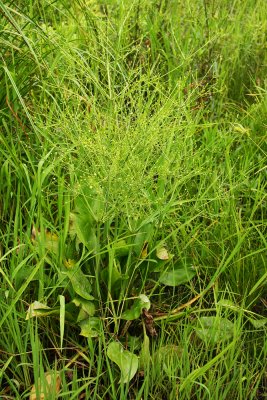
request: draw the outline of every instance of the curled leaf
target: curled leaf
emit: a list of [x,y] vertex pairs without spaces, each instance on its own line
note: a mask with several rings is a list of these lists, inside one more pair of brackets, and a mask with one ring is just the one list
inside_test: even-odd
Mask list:
[[52,309],[51,308],[44,304],[38,301],[34,301],[29,307],[26,314],[26,318],[24,319],[29,320],[30,318],[37,317],[51,314],[47,311]]
[[136,298],[131,308],[123,312],[121,318],[127,320],[133,320],[139,318],[141,314],[143,309],[149,310],[149,309],[151,305],[149,298],[145,295],[144,294],[140,294],[138,298]]
[[88,316],[93,316],[95,312],[95,306],[93,302],[91,301],[86,300],[81,297],[75,297],[73,300],[74,305],[81,308],[87,315]]
[[110,359],[112,361],[116,363],[120,369],[121,373],[121,382],[123,383],[127,383],[133,378],[136,373],[138,369],[138,357],[134,354],[129,351],[123,349],[122,345],[117,342],[113,342],[109,344],[107,351],[107,355]]

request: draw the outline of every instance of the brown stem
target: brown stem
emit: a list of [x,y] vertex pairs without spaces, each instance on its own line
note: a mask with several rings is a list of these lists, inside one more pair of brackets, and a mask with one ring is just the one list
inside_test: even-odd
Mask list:
[[12,114],[15,118],[19,124],[23,131],[27,139],[28,140],[29,140],[29,136],[27,132],[26,131],[25,127],[20,119],[17,114],[12,107],[9,101],[7,95],[6,97],[6,103]]

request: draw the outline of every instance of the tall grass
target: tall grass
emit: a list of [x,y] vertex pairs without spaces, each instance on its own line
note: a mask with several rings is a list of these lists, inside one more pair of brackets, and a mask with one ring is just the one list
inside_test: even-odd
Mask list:
[[[40,0],[34,1],[0,2],[0,127],[0,218],[0,293],[0,392],[3,399],[28,398],[33,383],[45,382],[45,372],[59,373],[62,381],[60,392],[51,394],[49,398],[80,399],[263,399],[266,395],[266,142],[266,11],[267,5],[264,0],[228,1],[147,1]],[[92,284],[97,310],[103,322],[97,339],[82,337],[76,321],[64,315],[60,295],[68,302],[73,294],[62,267],[72,251],[69,230],[79,199],[85,201],[94,215],[89,247],[78,246],[80,268]],[[175,287],[163,286],[150,271],[158,242],[179,260],[192,259],[197,272],[196,277],[186,284]],[[107,356],[108,343],[116,338],[126,347],[140,356],[140,370],[127,385],[120,382],[118,369]],[[141,292],[150,298],[157,336],[148,338],[144,333],[141,319],[137,319],[127,328],[120,315]],[[202,316],[213,316],[222,321],[226,319],[234,323],[233,337],[216,343],[200,339],[196,332],[196,325]],[[53,316],[25,319],[28,306],[37,300],[61,312]],[[49,234],[58,239],[58,251],[51,255],[43,244]],[[116,247],[138,248],[138,255],[131,250],[118,264]],[[151,225],[154,231],[149,237],[147,259],[139,257],[146,239],[146,231]],[[119,288],[111,288],[115,264],[122,276]],[[200,297],[180,312],[172,312],[196,297]],[[106,268],[109,274],[106,281],[103,272]],[[33,227],[39,234],[34,238]]]

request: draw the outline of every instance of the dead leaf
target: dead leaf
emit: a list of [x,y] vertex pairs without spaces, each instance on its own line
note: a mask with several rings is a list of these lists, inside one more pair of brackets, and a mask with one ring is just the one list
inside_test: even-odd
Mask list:
[[37,390],[36,385],[33,385],[29,398],[29,400],[50,400],[54,395],[59,393],[60,388],[61,384],[61,379],[58,372],[55,373],[51,372],[46,372],[45,375],[45,384],[43,385],[44,382],[41,382],[41,380],[39,377],[38,383],[38,387],[39,389],[37,393]]
[[154,321],[153,316],[147,311],[149,310],[143,309],[142,312],[142,314],[144,321],[147,333],[152,337],[158,336],[156,330],[154,326]]
[[40,230],[38,229],[37,231],[34,225],[32,227],[31,237],[32,241],[35,241],[38,235],[39,236],[40,234]]
[[147,257],[148,253],[148,243],[149,245],[148,241],[145,241],[141,252],[141,257],[139,258],[143,259]]

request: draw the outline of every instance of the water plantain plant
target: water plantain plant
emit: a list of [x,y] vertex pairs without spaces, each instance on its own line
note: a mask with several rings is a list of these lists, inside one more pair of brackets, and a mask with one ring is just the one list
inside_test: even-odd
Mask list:
[[[31,241],[36,253],[36,263],[44,257],[46,266],[42,278],[44,282],[49,282],[49,277],[45,271],[49,271],[49,266],[56,267],[55,287],[58,293],[59,304],[52,304],[48,306],[47,302],[33,301],[28,308],[26,319],[37,317],[57,317],[60,321],[61,344],[64,336],[65,323],[69,323],[80,327],[80,335],[90,338],[98,337],[103,332],[116,337],[124,337],[132,320],[138,320],[143,323],[145,340],[149,341],[148,336],[156,336],[156,331],[154,327],[153,317],[150,313],[151,306],[150,297],[159,287],[166,286],[173,287],[185,284],[194,278],[197,273],[197,268],[193,263],[193,259],[187,258],[180,260],[168,251],[167,240],[156,241],[156,226],[153,220],[143,223],[139,221],[132,222],[132,230],[125,226],[120,228],[120,236],[116,230],[116,235],[112,236],[112,231],[116,229],[116,221],[103,222],[102,218],[105,205],[98,193],[90,187],[82,186],[73,200],[73,208],[69,214],[68,231],[55,233],[47,229],[42,232],[33,225]],[[107,350],[107,356],[120,367],[122,375],[122,383],[132,378],[137,370],[138,360],[135,354],[124,350],[119,343],[112,341]],[[20,275],[20,282],[23,281],[23,270]],[[37,270],[35,280],[40,278]],[[30,271],[24,270],[25,275]],[[140,348],[140,352],[145,351]]]

